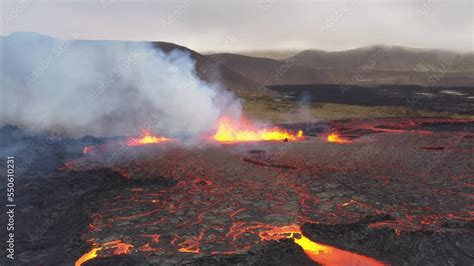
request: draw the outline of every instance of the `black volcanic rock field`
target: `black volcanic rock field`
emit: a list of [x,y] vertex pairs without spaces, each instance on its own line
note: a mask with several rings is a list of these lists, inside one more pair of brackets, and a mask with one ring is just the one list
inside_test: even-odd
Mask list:
[[367,106],[406,106],[413,109],[426,110],[440,112],[450,112],[460,114],[474,115],[474,87],[426,87],[414,85],[381,85],[375,86],[327,85],[321,84],[317,85],[311,84],[305,85],[285,85],[271,86],[270,89],[279,93],[280,97],[297,102],[306,97],[308,101],[315,103],[334,103]]
[[[334,121],[330,123],[283,125],[288,128],[302,128],[307,138],[296,142],[266,142],[238,144],[208,144],[198,148],[186,148],[176,143],[155,144],[133,147],[120,147],[118,140],[92,138],[74,139],[52,139],[44,135],[32,135],[14,127],[2,127],[2,150],[16,149],[19,158],[30,162],[18,167],[18,227],[17,248],[23,251],[18,257],[18,265],[69,265],[82,259],[82,265],[133,265],[167,264],[216,265],[226,264],[243,265],[267,264],[308,265],[322,263],[361,263],[365,265],[379,265],[385,263],[396,265],[472,265],[474,258],[473,198],[473,121],[468,119],[393,118],[385,119]],[[336,132],[349,143],[328,142],[326,136]],[[86,146],[96,148],[85,154],[82,149]]]

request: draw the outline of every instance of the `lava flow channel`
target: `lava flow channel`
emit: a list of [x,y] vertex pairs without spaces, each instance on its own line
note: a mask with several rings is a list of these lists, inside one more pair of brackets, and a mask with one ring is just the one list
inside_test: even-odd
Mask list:
[[213,139],[219,142],[231,143],[232,142],[244,142],[267,141],[294,141],[303,138],[303,133],[301,130],[294,134],[283,130],[277,127],[267,128],[259,128],[253,125],[249,122],[242,119],[239,121],[233,120],[228,117],[223,117],[218,121],[218,125],[217,132],[213,135]]
[[[308,258],[322,265],[329,266],[350,265],[382,266],[387,264],[372,258],[343,250],[330,246],[317,243],[311,240],[303,235],[299,226],[294,225],[280,227],[276,226],[261,232],[259,234],[260,239],[264,241],[277,240],[285,238],[293,239],[294,243],[300,246],[304,251]],[[134,245],[124,243],[120,240],[108,242],[97,248],[97,246],[86,253],[75,262],[75,266],[82,266],[84,263],[97,257],[99,251],[108,250],[113,250],[112,255],[129,254]],[[178,250],[181,252],[199,253],[199,242],[189,241],[189,243],[185,242],[184,246],[190,245],[194,247],[191,249],[183,247]],[[203,232],[201,232],[199,238],[203,238]],[[151,251],[149,244],[145,246]]]
[[116,255],[129,254],[133,247],[133,245],[126,243],[124,243],[120,240],[114,240],[116,241],[111,241],[103,244],[99,247],[95,247],[91,250],[82,256],[75,262],[75,266],[80,266],[84,264],[84,263],[97,257],[99,251],[109,250],[113,250],[111,254]]
[[322,265],[332,266],[345,265],[356,265],[377,266],[386,265],[386,264],[369,257],[346,251],[330,246],[317,243],[312,241],[303,235],[299,226],[295,225],[288,225],[290,226],[276,227],[259,233],[260,238],[263,240],[276,240],[284,238],[292,238],[294,242],[302,248],[307,256],[312,260]]

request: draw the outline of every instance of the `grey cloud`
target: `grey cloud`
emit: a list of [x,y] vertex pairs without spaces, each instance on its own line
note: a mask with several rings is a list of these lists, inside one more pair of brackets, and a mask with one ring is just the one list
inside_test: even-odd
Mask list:
[[[174,42],[199,51],[222,51],[296,49],[344,50],[366,45],[385,43],[424,48],[437,48],[462,51],[472,51],[473,13],[473,2],[468,0],[443,0],[367,1],[361,0],[339,1],[293,1],[285,0],[231,1],[178,0],[174,1],[120,1],[119,0],[70,2],[62,1],[43,1],[30,3],[21,14],[2,27],[2,35],[17,31],[32,31],[63,38],[71,31],[77,32],[83,39],[155,40]],[[10,1],[3,1],[2,16],[7,18],[18,3]],[[225,36],[235,36],[236,41],[229,45]],[[326,30],[321,30],[324,25],[329,25]]]

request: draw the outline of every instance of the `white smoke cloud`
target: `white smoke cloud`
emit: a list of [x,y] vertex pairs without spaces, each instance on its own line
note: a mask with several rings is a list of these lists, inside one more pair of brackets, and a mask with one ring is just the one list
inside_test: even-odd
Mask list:
[[0,125],[13,124],[26,128],[41,130],[60,128],[70,135],[77,136],[87,135],[106,136],[137,134],[137,130],[149,129],[159,134],[183,138],[191,138],[213,130],[217,119],[224,113],[230,112],[235,115],[240,115],[240,104],[231,94],[214,84],[209,84],[199,79],[195,70],[195,63],[188,53],[180,50],[165,53],[148,43],[134,42],[58,40],[32,33],[16,33],[1,39],[1,89],[2,101]]

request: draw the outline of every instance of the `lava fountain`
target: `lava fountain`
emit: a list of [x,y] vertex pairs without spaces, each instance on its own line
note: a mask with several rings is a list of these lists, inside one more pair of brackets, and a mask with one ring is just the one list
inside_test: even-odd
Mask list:
[[260,128],[243,119],[237,121],[226,116],[219,119],[218,123],[217,132],[213,135],[213,139],[219,142],[229,143],[236,142],[244,142],[267,141],[295,141],[303,138],[303,133],[301,130],[294,134],[276,127],[268,128],[264,127]]

